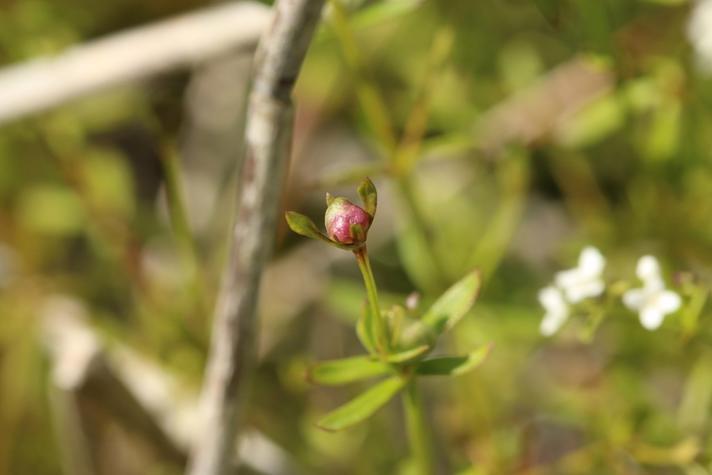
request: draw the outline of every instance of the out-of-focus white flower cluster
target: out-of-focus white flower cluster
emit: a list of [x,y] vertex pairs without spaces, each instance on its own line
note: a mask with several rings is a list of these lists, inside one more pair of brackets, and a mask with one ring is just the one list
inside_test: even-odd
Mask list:
[[687,35],[695,53],[698,68],[705,74],[712,75],[712,0],[698,0],[695,4],[691,11],[691,15],[688,22],[687,29]]
[[643,287],[629,290],[623,294],[623,302],[629,308],[639,313],[641,323],[646,329],[651,330],[657,329],[662,323],[666,315],[677,311],[681,305],[681,298],[676,292],[666,289],[662,277],[659,263],[655,257],[647,255],[639,259],[636,272],[637,276],[643,283]]
[[557,273],[555,277],[555,284],[546,287],[539,292],[539,300],[546,312],[540,326],[541,333],[546,336],[554,334],[565,322],[569,318],[571,304],[576,304],[587,298],[595,297],[603,293],[605,286],[602,276],[605,265],[605,259],[597,248],[589,246],[582,251],[579,258],[578,267]]
[[[588,246],[581,252],[577,267],[557,273],[553,284],[542,289],[537,296],[546,313],[540,324],[540,332],[547,337],[558,331],[570,316],[572,306],[586,299],[600,296],[605,290],[605,283],[602,275],[607,261],[596,247]],[[639,288],[630,289],[623,294],[623,302],[625,306],[639,314],[640,321],[644,328],[651,330],[657,329],[662,323],[665,316],[678,310],[681,305],[681,297],[673,291],[666,289],[662,276],[660,265],[655,257],[647,255],[639,259],[636,272],[643,285]]]

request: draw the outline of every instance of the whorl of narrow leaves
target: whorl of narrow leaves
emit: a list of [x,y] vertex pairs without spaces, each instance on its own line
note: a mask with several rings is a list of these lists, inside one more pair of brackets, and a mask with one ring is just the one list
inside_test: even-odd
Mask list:
[[473,271],[456,283],[437,299],[422,317],[406,326],[408,317],[402,307],[397,306],[384,313],[379,305],[375,281],[370,266],[365,245],[367,234],[377,209],[377,191],[370,179],[366,178],[357,189],[364,207],[359,207],[345,198],[326,195],[325,234],[307,217],[295,212],[287,212],[286,220],[293,231],[306,237],[322,240],[339,248],[353,251],[364,278],[368,299],[356,328],[357,336],[369,354],[342,359],[320,362],[310,369],[309,380],[324,385],[340,385],[380,376],[390,376],[327,415],[316,424],[325,430],[334,431],[344,429],[365,420],[406,387],[414,376],[456,376],[471,370],[481,364],[489,352],[489,345],[465,356],[436,357],[424,360],[426,354],[434,348],[435,341],[443,332],[452,328],[472,307],[479,291],[481,281],[479,272]]

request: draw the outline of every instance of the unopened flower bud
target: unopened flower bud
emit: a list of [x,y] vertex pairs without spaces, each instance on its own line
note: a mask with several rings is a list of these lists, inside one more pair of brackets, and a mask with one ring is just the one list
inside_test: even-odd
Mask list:
[[365,241],[366,235],[372,220],[372,216],[368,214],[365,210],[344,198],[329,198],[330,202],[325,214],[325,224],[327,233],[330,239],[342,244],[359,244]]

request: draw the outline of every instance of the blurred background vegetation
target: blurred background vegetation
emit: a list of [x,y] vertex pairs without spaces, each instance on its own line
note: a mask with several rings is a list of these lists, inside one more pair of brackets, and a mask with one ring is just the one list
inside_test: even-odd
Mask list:
[[[380,203],[369,246],[377,280],[387,302],[401,302],[415,290],[426,302],[474,266],[483,270],[485,285],[479,301],[443,350],[467,350],[491,340],[496,347],[484,367],[451,383],[426,386],[429,412],[444,473],[493,474],[712,474],[712,315],[705,301],[712,271],[712,77],[705,68],[705,32],[702,2],[679,0],[354,0],[331,2],[298,82],[294,153],[283,206],[322,219],[324,192],[348,194],[365,174],[379,187]],[[249,77],[250,54],[236,51],[193,68],[112,89],[0,127],[0,473],[42,475],[79,470],[63,453],[80,445],[71,434],[87,433],[91,471],[110,474],[179,474],[183,455],[134,435],[136,426],[114,411],[108,395],[98,390],[69,400],[51,357],[54,337],[45,322],[60,317],[88,325],[127,385],[150,399],[178,446],[191,429],[190,406],[200,386],[210,333],[210,316],[222,265],[234,201],[244,97]],[[351,256],[295,236],[281,222],[274,257],[266,273],[261,307],[260,360],[247,418],[253,462],[243,473],[362,474],[405,473],[407,450],[397,403],[352,430],[332,435],[314,427],[317,417],[355,394],[355,388],[317,388],[303,376],[310,361],[354,355],[359,347],[352,327],[365,295]],[[573,266],[582,246],[595,245],[608,257],[607,279],[633,281],[636,258],[650,252],[662,260],[672,287],[683,296],[683,308],[654,333],[644,330],[633,313],[610,310],[594,329],[588,315],[576,315],[560,335],[542,338],[537,293],[559,269]],[[196,1],[0,0],[0,61],[4,66],[63,51],[74,44],[206,6]],[[704,27],[691,28],[694,11]]]

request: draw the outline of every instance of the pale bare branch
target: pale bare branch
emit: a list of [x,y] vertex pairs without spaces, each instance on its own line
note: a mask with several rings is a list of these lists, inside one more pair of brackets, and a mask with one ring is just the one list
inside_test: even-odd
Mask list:
[[223,475],[230,465],[241,413],[246,399],[256,354],[256,305],[263,268],[273,244],[280,193],[284,180],[293,116],[290,96],[323,7],[323,0],[280,0],[276,2],[271,26],[262,39],[256,56],[246,124],[246,153],[242,168],[238,209],[233,230],[229,260],[226,267],[214,317],[212,341],[201,401],[203,428],[199,442],[193,452],[188,471],[190,475]]

